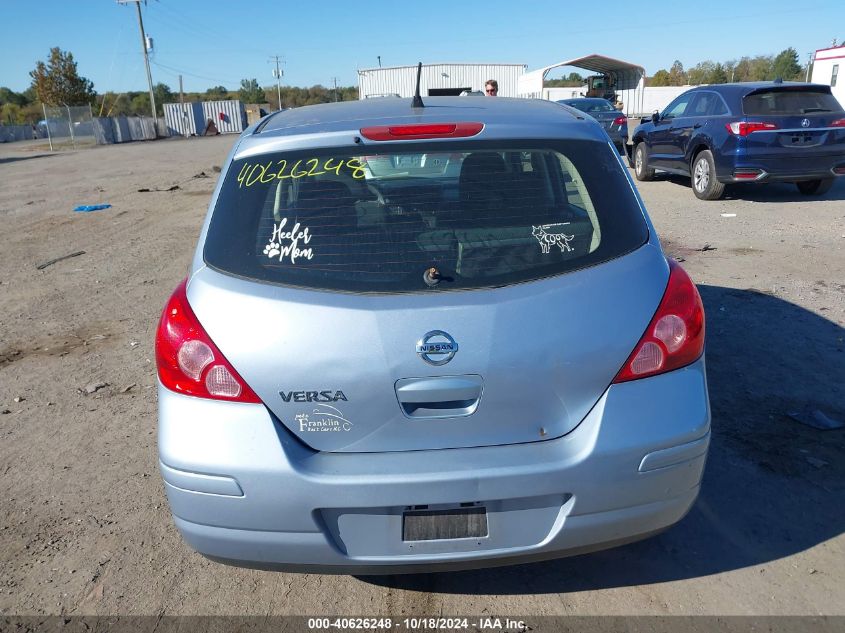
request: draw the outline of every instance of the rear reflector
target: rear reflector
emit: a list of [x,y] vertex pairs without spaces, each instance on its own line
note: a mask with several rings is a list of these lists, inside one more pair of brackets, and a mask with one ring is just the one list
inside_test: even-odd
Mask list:
[[482,123],[470,122],[456,123],[416,124],[410,125],[376,126],[361,128],[361,135],[368,139],[378,141],[427,139],[440,138],[458,138],[474,136],[481,132],[484,126]]
[[670,277],[661,302],[647,329],[613,382],[619,383],[667,372],[689,365],[698,359],[703,352],[705,327],[703,305],[697,289],[685,271],[674,260],[669,259]]
[[737,180],[755,180],[763,173],[762,170],[756,169],[739,169],[734,172],[734,178]]
[[779,126],[773,123],[765,122],[734,122],[726,124],[726,129],[732,134],[739,136],[744,137],[754,132],[779,129]]
[[186,293],[186,280],[184,280],[173,293],[163,311],[156,335],[156,359],[159,379],[164,387],[176,392],[197,397],[241,402],[260,403],[260,399],[238,374],[225,358],[202,327],[188,303]]

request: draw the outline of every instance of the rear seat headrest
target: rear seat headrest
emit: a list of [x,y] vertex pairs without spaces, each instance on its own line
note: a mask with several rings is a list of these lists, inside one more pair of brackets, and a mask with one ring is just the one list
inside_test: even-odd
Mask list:
[[296,208],[304,210],[332,209],[354,205],[354,199],[348,186],[341,182],[333,180],[306,180],[300,183],[297,197]]

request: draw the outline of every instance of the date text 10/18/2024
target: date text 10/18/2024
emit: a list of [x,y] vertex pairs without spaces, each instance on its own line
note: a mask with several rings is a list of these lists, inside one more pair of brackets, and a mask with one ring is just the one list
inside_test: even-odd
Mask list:
[[393,629],[414,631],[429,630],[471,630],[511,632],[526,631],[525,621],[509,618],[487,617],[475,619],[463,617],[448,618],[438,617],[414,617],[398,619],[383,617],[376,618],[356,617],[339,618],[319,617],[317,618],[308,618],[307,625],[309,630],[388,630]]

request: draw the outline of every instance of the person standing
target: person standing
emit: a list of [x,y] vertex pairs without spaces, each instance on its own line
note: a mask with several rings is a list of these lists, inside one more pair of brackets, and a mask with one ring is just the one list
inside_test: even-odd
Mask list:
[[498,92],[498,84],[497,80],[493,79],[488,79],[485,84],[485,95],[489,97],[493,97],[497,96]]

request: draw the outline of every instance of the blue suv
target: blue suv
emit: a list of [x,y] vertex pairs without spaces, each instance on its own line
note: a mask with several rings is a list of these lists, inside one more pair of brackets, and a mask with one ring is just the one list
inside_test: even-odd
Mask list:
[[656,169],[691,177],[693,193],[700,199],[715,200],[723,196],[725,184],[751,182],[794,182],[803,195],[820,195],[828,191],[837,176],[845,176],[845,112],[826,85],[775,81],[771,82],[707,85],[694,88],[680,95],[660,113],[642,121],[633,134],[632,166],[639,181],[652,180]]

